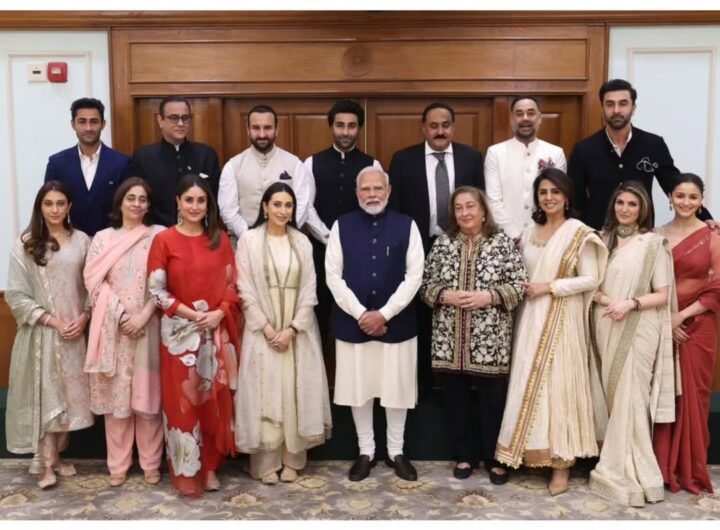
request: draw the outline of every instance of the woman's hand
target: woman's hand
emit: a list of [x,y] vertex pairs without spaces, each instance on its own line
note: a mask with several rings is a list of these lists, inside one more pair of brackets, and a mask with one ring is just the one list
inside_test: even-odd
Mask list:
[[265,338],[268,343],[269,343],[276,337],[277,333],[272,326],[268,323],[264,326],[264,327],[262,331]]
[[286,328],[278,333],[270,342],[270,345],[275,351],[283,353],[287,351],[292,340],[295,334],[294,330],[291,328]]
[[218,309],[213,311],[205,312],[199,312],[200,315],[196,322],[198,329],[203,330],[213,330],[217,328],[225,316],[222,310]]
[[89,320],[88,314],[84,312],[68,323],[63,329],[59,330],[62,338],[69,341],[79,338],[82,334]]
[[615,321],[620,321],[624,319],[630,311],[635,308],[635,304],[633,300],[611,300],[603,311],[602,315],[610,318]]
[[461,294],[459,298],[459,307],[466,310],[474,310],[488,306],[492,300],[492,294],[488,291],[461,291]]
[[550,283],[538,283],[522,282],[521,286],[522,285],[525,289],[525,293],[528,298],[532,299],[549,294],[551,294]]
[[145,333],[144,329],[147,322],[141,313],[138,313],[123,320],[120,325],[120,329],[123,334],[131,338],[136,339],[144,335]]
[[683,323],[685,319],[681,312],[674,312],[671,316],[671,321],[673,338],[677,343],[681,344],[685,342],[689,339],[689,335],[687,334],[685,325]]
[[442,303],[445,305],[450,305],[458,307],[461,307],[463,297],[469,293],[468,291],[456,290],[452,290],[448,289],[443,292],[442,297]]

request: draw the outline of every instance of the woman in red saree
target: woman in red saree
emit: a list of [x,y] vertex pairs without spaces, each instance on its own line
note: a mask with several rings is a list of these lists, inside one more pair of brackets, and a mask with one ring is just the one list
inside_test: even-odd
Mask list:
[[707,453],[710,441],[708,423],[717,341],[717,313],[720,308],[720,237],[695,215],[702,206],[704,187],[702,180],[694,174],[677,175],[669,200],[675,211],[675,219],[657,231],[669,240],[673,255],[679,311],[672,314],[673,339],[679,344],[680,384],[681,393],[676,402],[676,420],[674,424],[656,424],[654,435],[654,449],[666,486],[675,493],[683,488],[697,495],[704,490],[712,493],[713,489],[707,469]]
[[214,491],[221,488],[216,473],[225,455],[234,455],[232,388],[236,387],[238,340],[241,324],[236,286],[237,276],[233,252],[228,238],[219,225],[217,205],[206,182],[197,175],[188,174],[179,181],[177,194],[178,224],[155,236],[148,259],[148,289],[162,311],[160,355],[163,419],[170,473],[174,487],[185,495],[197,497],[204,491]]

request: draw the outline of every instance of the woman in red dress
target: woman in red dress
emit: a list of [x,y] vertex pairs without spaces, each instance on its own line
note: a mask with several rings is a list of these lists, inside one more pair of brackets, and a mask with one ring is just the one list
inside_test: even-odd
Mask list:
[[219,225],[217,205],[206,182],[197,175],[188,174],[179,181],[177,194],[178,224],[155,236],[148,259],[148,289],[162,311],[160,355],[163,415],[167,454],[173,484],[182,494],[195,497],[221,488],[216,473],[225,455],[234,455],[232,390],[236,383],[238,342],[241,323],[236,285],[237,273],[230,241]]
[[697,495],[704,490],[712,493],[713,489],[707,469],[707,453],[710,442],[708,424],[709,410],[717,342],[716,314],[720,308],[720,237],[695,215],[702,206],[704,187],[702,180],[694,174],[680,174],[669,197],[676,216],[672,221],[657,231],[669,240],[673,255],[679,311],[672,313],[673,337],[679,348],[681,394],[676,400],[676,420],[674,424],[659,424],[655,426],[654,449],[666,485],[673,493],[683,488]]

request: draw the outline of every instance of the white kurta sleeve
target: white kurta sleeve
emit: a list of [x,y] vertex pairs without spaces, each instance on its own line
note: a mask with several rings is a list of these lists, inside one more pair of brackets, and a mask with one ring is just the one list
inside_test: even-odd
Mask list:
[[587,243],[584,247],[578,261],[577,268],[577,276],[570,278],[556,279],[550,283],[551,289],[553,296],[560,297],[569,296],[596,289],[599,284],[599,270],[597,260],[597,254],[595,245]]
[[358,320],[366,310],[352,291],[347,285],[343,278],[343,255],[340,238],[338,222],[335,222],[330,232],[325,259],[326,281],[327,285],[332,294],[335,301],[341,309]]
[[311,235],[318,241],[327,245],[330,231],[320,218],[314,206],[317,192],[315,178],[312,169],[313,165],[312,156],[306,159],[304,163],[305,168],[309,176],[309,184],[310,192],[308,208],[308,214],[306,222],[307,227]]
[[555,168],[559,169],[564,172],[567,172],[567,164],[565,156],[564,151],[560,148],[552,159],[555,166]]
[[514,239],[520,236],[520,232],[514,225],[512,218],[507,210],[503,197],[503,192],[499,167],[498,153],[496,149],[491,148],[487,150],[484,165],[484,172],[486,191],[491,212],[494,219],[500,228],[510,237]]
[[293,175],[293,190],[296,196],[297,204],[296,220],[298,228],[302,227],[308,219],[308,210],[310,202],[312,190],[309,180],[313,179],[312,174],[307,171],[303,163],[299,159],[295,167]]
[[383,307],[379,310],[388,321],[399,313],[410,304],[417,292],[422,281],[424,262],[425,257],[421,238],[418,228],[413,220],[411,225],[409,242],[406,257],[406,269],[405,278],[399,285],[396,290]]
[[218,197],[218,205],[222,219],[225,224],[234,235],[239,238],[242,233],[248,230],[248,226],[246,221],[240,214],[238,191],[233,166],[231,160],[225,164],[220,177]]

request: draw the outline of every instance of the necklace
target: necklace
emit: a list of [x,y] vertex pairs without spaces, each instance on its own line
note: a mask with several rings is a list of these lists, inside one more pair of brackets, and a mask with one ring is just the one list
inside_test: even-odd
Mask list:
[[[280,281],[280,274],[279,274],[274,256],[266,237],[264,241],[264,247],[270,262],[279,293],[280,311],[280,316],[281,320],[285,320],[285,292],[288,282],[293,259],[293,251],[292,246],[290,246],[288,263],[284,279],[282,283]],[[268,275],[266,270],[266,280],[269,287],[271,287]],[[283,325],[284,322],[278,324]]]
[[626,238],[632,236],[638,232],[638,226],[631,227],[626,225],[618,225],[616,228],[616,233],[618,237],[622,238]]

